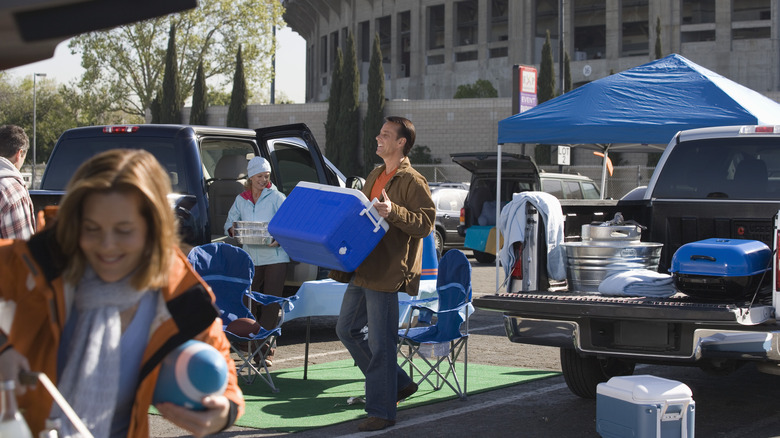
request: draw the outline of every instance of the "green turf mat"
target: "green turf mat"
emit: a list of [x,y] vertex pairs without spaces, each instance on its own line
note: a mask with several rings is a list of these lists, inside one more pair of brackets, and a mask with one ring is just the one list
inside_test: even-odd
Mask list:
[[[272,372],[274,383],[280,391],[274,394],[268,385],[257,378],[251,386],[241,381],[246,403],[246,412],[236,423],[240,426],[275,430],[282,432],[292,432],[326,426],[356,419],[365,416],[363,403],[348,405],[347,398],[354,396],[364,396],[364,382],[362,374],[350,359],[309,366],[307,380],[303,380],[303,367]],[[468,395],[558,375],[560,373],[521,368],[502,367],[476,364],[468,364]],[[429,384],[423,383],[417,393],[399,404],[399,410],[456,398],[454,392],[446,386],[435,392]],[[462,364],[458,363],[459,376],[462,385]]]

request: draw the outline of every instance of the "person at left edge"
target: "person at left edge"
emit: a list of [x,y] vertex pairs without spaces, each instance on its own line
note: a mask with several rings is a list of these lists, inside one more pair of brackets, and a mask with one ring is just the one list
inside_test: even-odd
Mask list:
[[28,239],[35,232],[35,225],[32,200],[26,187],[20,170],[25,160],[29,147],[29,139],[22,127],[14,125],[1,125],[0,130],[0,238],[7,239]]
[[192,338],[214,346],[226,360],[229,384],[223,394],[202,398],[205,411],[195,411],[166,402],[155,406],[163,417],[198,437],[224,430],[243,414],[244,403],[230,351],[210,288],[193,270],[179,248],[175,218],[167,198],[172,188],[166,172],[151,154],[142,150],[115,149],[97,155],[80,166],[69,183],[54,222],[27,241],[0,239],[0,380],[17,380],[18,403],[36,437],[49,417],[61,418],[64,436],[73,436],[73,427],[42,385],[21,387],[18,377],[21,370],[44,372],[54,383],[96,437],[144,437],[149,435],[148,414],[163,358],[173,349]]

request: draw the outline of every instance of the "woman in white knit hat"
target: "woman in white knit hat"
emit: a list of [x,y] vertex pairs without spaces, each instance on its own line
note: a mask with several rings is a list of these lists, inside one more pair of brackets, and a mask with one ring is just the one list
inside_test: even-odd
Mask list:
[[[286,197],[271,182],[271,169],[270,164],[264,157],[253,157],[248,164],[247,173],[246,190],[237,196],[230,210],[224,227],[226,234],[230,236],[234,235],[233,222],[240,221],[270,222]],[[250,254],[255,266],[255,273],[252,285],[252,290],[275,296],[282,296],[287,267],[290,260],[287,254],[275,240],[269,245],[262,245],[244,244],[244,249]],[[278,324],[280,307],[277,303],[254,310],[260,313],[257,317],[260,324],[264,329],[273,330]],[[271,367],[274,352],[272,348],[266,358],[266,365]]]

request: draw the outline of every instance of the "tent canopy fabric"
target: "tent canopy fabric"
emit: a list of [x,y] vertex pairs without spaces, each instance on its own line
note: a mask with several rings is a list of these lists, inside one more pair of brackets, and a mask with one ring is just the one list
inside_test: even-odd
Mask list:
[[678,131],[693,128],[728,125],[780,124],[780,104],[754,91],[700,66],[677,54],[672,55],[589,83],[527,111],[498,122],[498,143],[585,144],[653,144],[666,145]]

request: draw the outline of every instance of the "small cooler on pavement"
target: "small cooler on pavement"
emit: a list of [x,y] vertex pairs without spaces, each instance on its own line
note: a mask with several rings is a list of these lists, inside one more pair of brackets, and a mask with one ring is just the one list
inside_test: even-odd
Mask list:
[[694,438],[695,403],[688,386],[680,382],[649,375],[612,377],[608,382],[597,384],[597,431],[601,437],[608,438],[634,437],[639,438]]
[[771,251],[767,245],[762,242],[754,240],[711,238],[685,244],[678,249],[673,256],[670,270],[678,290],[690,296],[703,299],[716,300],[750,298],[764,281],[768,281],[771,275]]
[[389,227],[386,221],[380,217],[370,201],[358,190],[301,181],[291,192],[268,225],[268,231],[293,260],[312,264],[326,268],[350,272],[354,271],[382,238]]

